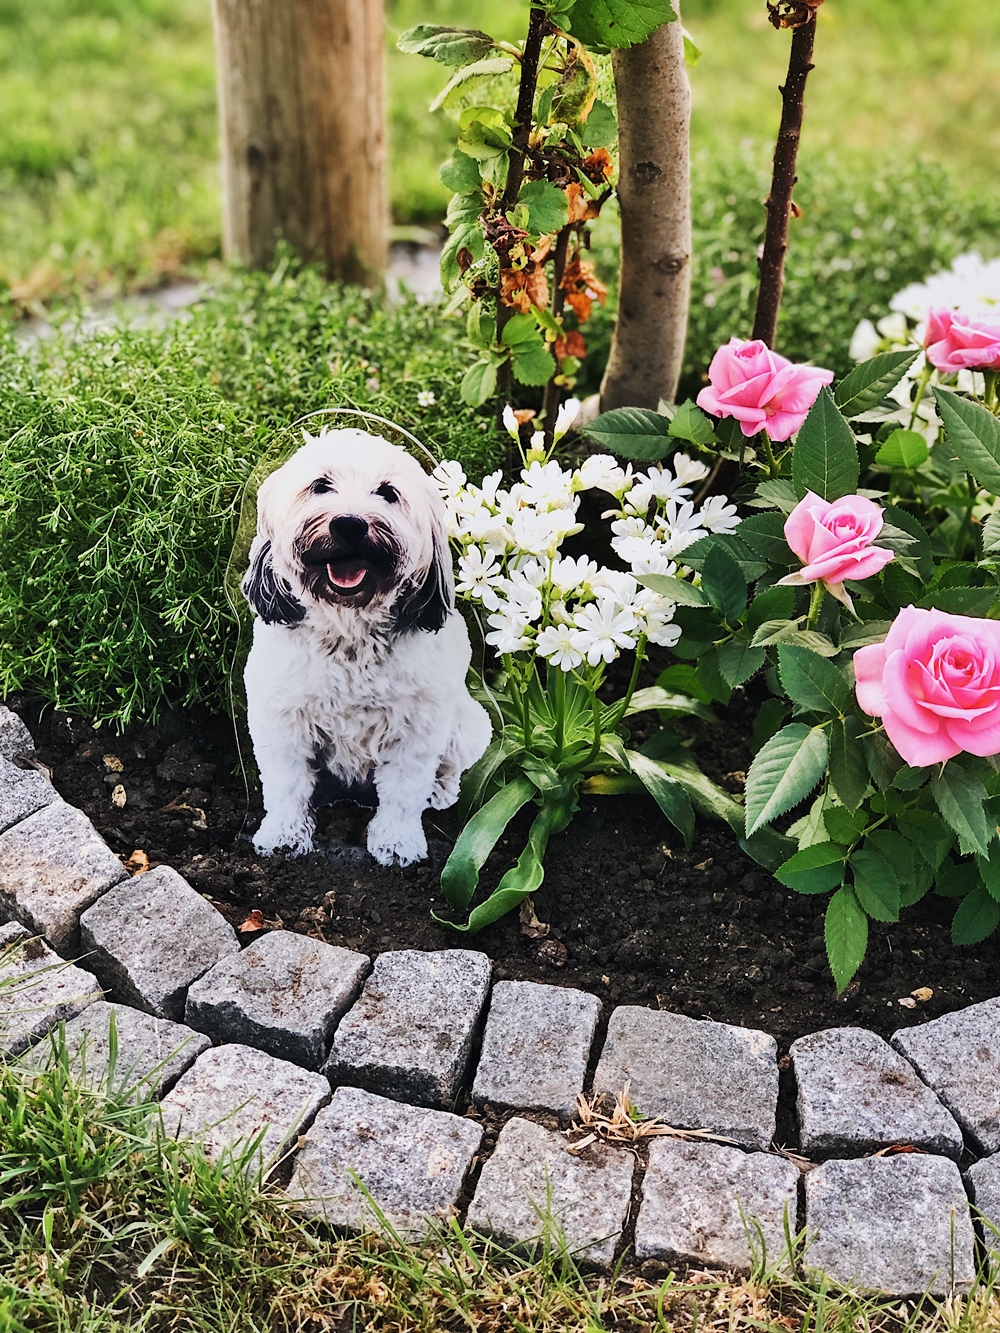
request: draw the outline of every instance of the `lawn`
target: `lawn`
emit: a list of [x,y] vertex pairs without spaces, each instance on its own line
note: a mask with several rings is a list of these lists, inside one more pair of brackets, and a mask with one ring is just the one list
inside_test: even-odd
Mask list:
[[[67,290],[114,291],[156,284],[180,272],[196,271],[220,252],[212,32],[209,0],[5,0],[0,5],[0,291],[30,310]],[[916,155],[948,166],[964,187],[997,193],[991,174],[1000,140],[1000,7],[957,0],[827,0],[821,19],[804,144],[805,163],[819,149],[831,150],[861,178],[873,163],[890,172]],[[692,74],[695,96],[694,138],[701,172],[710,173],[774,134],[779,106],[776,92],[788,39],[768,26],[762,0],[686,0],[685,20],[704,54]],[[524,29],[524,0],[477,5],[470,0],[388,0],[387,35],[393,217],[400,224],[437,220],[447,199],[435,169],[447,154],[452,128],[442,112],[430,116],[425,107],[441,84],[441,71],[435,64],[395,52],[394,35],[413,22],[474,23],[511,38]]]

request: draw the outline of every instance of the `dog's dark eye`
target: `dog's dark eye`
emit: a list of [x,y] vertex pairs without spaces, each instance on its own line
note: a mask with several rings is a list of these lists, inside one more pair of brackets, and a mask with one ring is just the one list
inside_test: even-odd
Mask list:
[[333,492],[334,488],[331,483],[327,478],[318,478],[312,482],[309,488],[310,492],[315,495],[325,494]]
[[387,503],[394,504],[398,502],[399,498],[399,494],[395,488],[389,483],[382,483],[374,493],[384,499]]

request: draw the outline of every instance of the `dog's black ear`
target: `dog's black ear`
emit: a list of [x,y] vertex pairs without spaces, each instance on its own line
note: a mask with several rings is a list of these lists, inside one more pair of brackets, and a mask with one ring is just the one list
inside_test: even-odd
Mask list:
[[393,609],[393,630],[397,635],[416,629],[435,633],[441,629],[454,609],[454,584],[449,549],[442,525],[435,524],[432,562],[423,582],[415,582],[403,589]]
[[264,541],[251,559],[250,567],[241,584],[241,588],[250,606],[264,623],[291,626],[299,623],[305,618],[306,609],[293,595],[289,583],[283,578],[279,579],[274,572],[271,554],[271,541]]

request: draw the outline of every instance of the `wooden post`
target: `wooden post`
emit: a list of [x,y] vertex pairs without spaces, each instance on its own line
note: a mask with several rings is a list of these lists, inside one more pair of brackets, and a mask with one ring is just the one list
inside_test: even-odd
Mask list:
[[620,154],[619,197],[622,233],[618,316],[611,353],[601,389],[601,411],[628,405],[656,409],[659,399],[673,400],[681,368],[686,333],[691,275],[691,223],[689,154],[690,92],[685,65],[682,27],[679,19],[663,25],[642,43],[612,53],[618,108]]
[[271,265],[278,239],[286,239],[302,257],[323,263],[329,275],[351,281],[378,282],[387,263],[387,217],[384,68],[382,0],[213,0],[221,129],[224,200],[224,248],[226,256],[258,268]]

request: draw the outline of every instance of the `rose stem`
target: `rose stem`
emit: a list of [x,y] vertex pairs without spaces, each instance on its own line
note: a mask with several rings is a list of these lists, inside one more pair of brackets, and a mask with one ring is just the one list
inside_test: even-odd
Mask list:
[[819,617],[826,591],[825,585],[821,581],[817,581],[814,585],[811,594],[809,609],[805,629],[810,630],[814,629]]
[[792,206],[792,194],[797,178],[795,168],[803,120],[805,87],[812,60],[816,21],[815,10],[810,10],[806,21],[793,28],[787,79],[780,91],[782,96],[782,116],[774,153],[771,191],[766,202],[767,217],[764,243],[759,265],[760,278],[752,337],[763,341],[769,348],[773,348],[783,287],[785,255],[788,243],[788,224]]
[[[521,60],[519,86],[511,148],[508,153],[508,168],[506,184],[499,206],[500,214],[506,214],[516,203],[524,173],[524,164],[532,127],[532,117],[542,43],[549,26],[545,10],[532,6],[530,13],[528,30]],[[512,385],[511,365],[508,359],[501,369],[497,409],[499,418],[503,405],[510,402]],[[513,308],[503,303],[498,290],[496,329],[496,341],[500,343],[503,329],[514,312]]]

